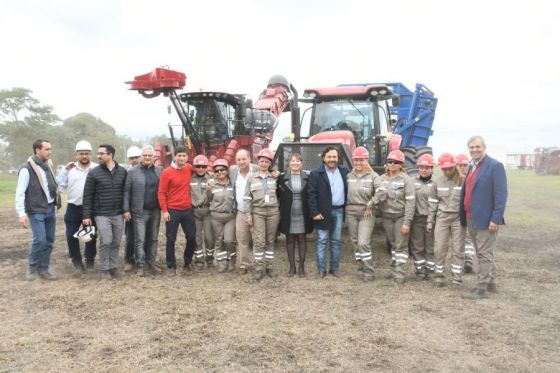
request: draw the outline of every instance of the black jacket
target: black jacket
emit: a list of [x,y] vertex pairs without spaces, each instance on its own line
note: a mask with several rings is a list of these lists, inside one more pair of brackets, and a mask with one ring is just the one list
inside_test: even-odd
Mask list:
[[127,175],[126,169],[115,162],[115,168],[110,172],[104,164],[89,171],[85,182],[83,198],[83,219],[90,219],[95,216],[112,216],[122,214],[123,212],[124,188]]
[[[290,229],[291,211],[293,200],[293,193],[289,186],[290,177],[291,177],[290,171],[287,172],[280,175],[277,181],[277,192],[280,208],[280,218],[279,229],[282,234],[289,234]],[[301,177],[302,192],[301,193],[305,226],[305,233],[311,233],[313,230],[313,222],[310,216],[307,198],[307,188],[309,175],[302,171],[300,175]]]
[[[323,164],[310,172],[308,184],[308,191],[307,191],[309,211],[311,217],[321,214],[325,220],[315,221],[315,228],[323,230],[329,230],[333,228],[332,209],[332,196],[329,179],[325,169],[325,165]],[[337,166],[341,174],[344,186],[345,201],[346,200],[347,190],[347,175],[350,171],[344,166]]]

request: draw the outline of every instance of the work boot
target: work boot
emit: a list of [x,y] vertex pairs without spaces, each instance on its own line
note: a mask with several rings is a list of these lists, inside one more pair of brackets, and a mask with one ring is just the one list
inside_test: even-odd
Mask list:
[[94,271],[94,261],[92,260],[86,260],[85,264],[86,272],[89,273],[93,273]]
[[462,298],[465,299],[473,300],[489,298],[486,290],[482,289],[475,288],[468,292],[462,294]]
[[72,262],[74,267],[75,273],[76,274],[83,274],[86,272],[85,267],[81,260],[73,260]]
[[159,275],[162,274],[162,269],[155,263],[148,263],[148,269],[151,273],[155,275]]
[[464,273],[469,274],[473,272],[473,263],[470,261],[465,261],[464,266]]
[[203,270],[205,266],[204,262],[197,262],[196,261],[195,266],[198,270],[199,272]]
[[57,280],[57,277],[53,275],[47,271],[43,272],[39,272],[38,275],[42,280],[52,281]]
[[461,289],[463,286],[462,282],[456,281],[452,281],[451,286],[451,288],[456,289]]
[[329,272],[336,278],[340,278],[341,276],[341,272],[338,270],[330,270]]
[[493,281],[492,283],[488,283],[487,288],[487,292],[492,293],[497,293],[497,290],[496,285]]
[[140,264],[141,265],[137,265],[137,268],[136,273],[138,277],[145,277],[146,275],[144,269],[144,265]]
[[37,267],[28,267],[26,275],[26,280],[29,281],[33,281],[38,279]]
[[135,267],[135,264],[133,263],[126,263],[124,267],[124,272],[130,273],[130,272],[134,271]]
[[300,262],[300,264],[298,270],[298,276],[299,278],[303,278],[307,276],[306,275],[304,264]]
[[445,279],[442,277],[438,276],[433,278],[433,283],[434,287],[445,287]]
[[101,279],[106,280],[112,280],[113,278],[109,270],[102,270],[101,273]]
[[320,271],[318,274],[320,278],[325,278],[327,274],[325,271]]
[[295,267],[291,267],[291,265],[288,272],[287,271],[286,277],[294,277],[295,273],[296,275],[296,271]]
[[255,281],[259,282],[263,279],[264,275],[263,271],[257,270],[259,271],[255,271],[254,278]]
[[207,262],[206,263],[206,267],[209,268],[214,268],[215,266],[214,262],[214,258],[212,257],[213,258],[208,258]]
[[167,276],[170,277],[175,277],[176,275],[176,268],[168,268],[166,272]]
[[122,277],[117,268],[113,268],[108,271],[113,279],[118,279]]
[[301,278],[306,277],[305,269],[306,249],[307,249],[306,242],[306,238],[305,234],[299,234],[297,238],[299,257],[299,261],[298,276]]
[[183,273],[187,274],[190,273],[197,273],[201,271],[192,263],[188,264],[185,264],[183,267]]
[[234,272],[235,270],[235,260],[229,260],[227,261],[228,263],[228,269],[230,272]]
[[276,277],[276,276],[272,268],[271,267],[267,267],[265,271],[265,272],[268,277],[272,278]]
[[416,275],[416,280],[418,281],[422,281],[426,280],[427,275],[426,274],[426,273],[421,272],[417,272]]
[[226,272],[228,268],[228,264],[226,260],[222,260],[218,261],[218,273],[222,273]]

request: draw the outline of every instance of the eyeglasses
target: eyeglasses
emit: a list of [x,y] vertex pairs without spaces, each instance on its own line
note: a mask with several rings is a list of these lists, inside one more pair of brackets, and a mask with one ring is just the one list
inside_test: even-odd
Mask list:
[[395,164],[399,165],[403,163],[398,161],[392,160],[387,160],[387,164]]
[[220,168],[222,169],[215,169],[214,171],[217,173],[223,172],[227,172],[227,169],[226,169]]
[[150,158],[154,156],[151,154],[143,154],[142,156],[146,158]]
[[193,167],[200,169],[204,169],[208,167],[205,165],[196,165]]
[[106,152],[97,152],[97,155],[105,155],[109,153]]

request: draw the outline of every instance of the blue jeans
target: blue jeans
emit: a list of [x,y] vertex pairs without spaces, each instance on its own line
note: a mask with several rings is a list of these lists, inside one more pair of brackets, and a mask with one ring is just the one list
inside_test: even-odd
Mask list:
[[144,209],[141,216],[134,216],[132,221],[135,238],[135,252],[136,264],[143,265],[146,263],[155,264],[157,253],[158,239],[161,217],[161,212],[158,208],[151,210]]
[[316,250],[316,255],[317,265],[319,273],[326,272],[326,258],[329,242],[331,251],[329,269],[333,271],[339,271],[339,265],[343,219],[343,208],[332,209],[333,227],[329,230],[325,230],[317,229]]
[[55,205],[53,204],[49,204],[47,213],[32,213],[28,214],[28,218],[32,231],[33,236],[31,245],[28,256],[28,264],[30,268],[37,268],[39,273],[43,273],[48,272],[51,254],[55,237],[56,220]]

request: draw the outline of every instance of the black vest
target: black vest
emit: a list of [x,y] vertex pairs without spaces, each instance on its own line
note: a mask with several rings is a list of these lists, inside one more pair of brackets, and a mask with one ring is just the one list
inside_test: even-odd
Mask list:
[[48,213],[48,201],[44,191],[41,185],[38,177],[31,165],[27,162],[22,168],[27,169],[29,174],[29,184],[26,190],[25,195],[25,211],[27,214],[38,213]]

